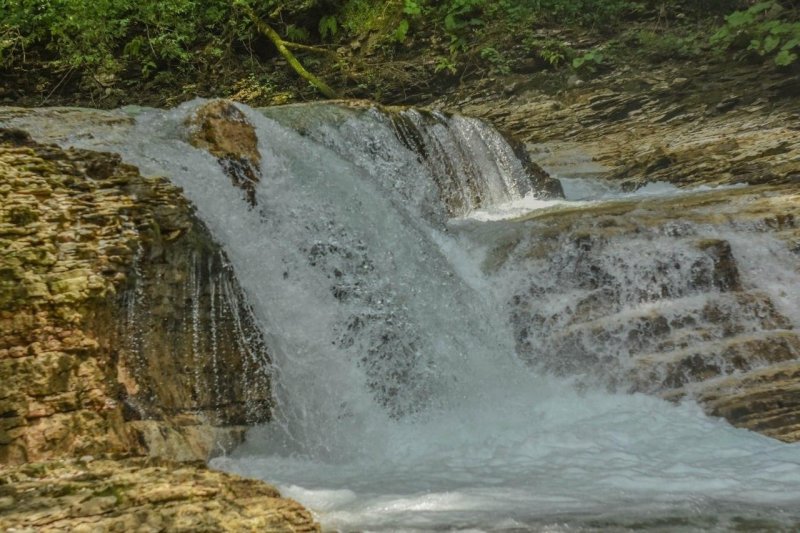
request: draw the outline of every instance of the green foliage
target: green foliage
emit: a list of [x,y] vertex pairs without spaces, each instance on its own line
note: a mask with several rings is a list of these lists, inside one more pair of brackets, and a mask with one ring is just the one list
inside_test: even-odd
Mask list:
[[436,62],[434,69],[434,73],[439,73],[445,71],[452,75],[456,74],[457,70],[457,65],[455,61],[452,57],[444,56],[438,56]]
[[397,42],[404,42],[406,39],[410,28],[410,24],[407,18],[403,18],[399,23],[396,29],[392,34],[392,39]]
[[419,1],[415,0],[404,0],[403,14],[411,16],[418,16],[422,14],[422,6]]
[[560,41],[552,38],[534,38],[530,39],[526,39],[524,45],[538,57],[552,67],[558,67],[571,61],[575,56],[575,52],[572,48]]
[[468,37],[470,30],[483,24],[483,20],[479,16],[485,0],[450,0],[444,4],[443,28],[450,39],[450,52],[453,59],[460,52],[466,49],[468,44]]
[[585,74],[593,74],[599,71],[604,64],[606,58],[604,53],[600,50],[595,49],[589,51],[584,54],[574,58],[572,62],[572,66],[578,73]]
[[308,30],[295,24],[287,24],[284,29],[285,36],[289,41],[300,42],[306,41],[310,39],[310,34]]
[[484,5],[484,0],[450,0],[446,5],[446,9],[444,19],[444,28],[449,33],[456,33],[461,30],[471,26],[479,26],[484,22],[478,16],[480,8]]
[[[137,65],[143,75],[147,76],[158,67],[188,63],[195,48],[201,45],[211,57],[218,56],[223,47],[220,35],[242,32],[231,2],[222,0],[171,0],[163,2],[130,2],[126,0],[20,0],[12,5],[5,2],[2,6],[0,34],[18,35],[20,40],[13,45],[30,50],[36,49],[48,52],[52,56],[51,64],[57,68],[86,69],[97,72],[112,73],[122,70],[129,64]],[[206,42],[198,42],[201,35]]]
[[383,17],[387,4],[380,2],[375,2],[368,0],[348,0],[344,5],[338,18],[339,18],[342,28],[352,35],[362,35],[372,31],[383,29],[384,21]]
[[402,12],[403,18],[400,20],[392,34],[392,40],[396,42],[401,43],[405,41],[411,28],[411,21],[420,18],[423,12],[423,7],[419,0],[404,0]]
[[338,24],[334,16],[323,16],[319,22],[318,29],[322,39],[331,39],[335,38],[338,32]]
[[651,30],[641,29],[633,33],[627,42],[634,45],[651,60],[657,62],[672,59],[686,59],[696,56],[699,52],[696,34],[680,35],[669,31],[659,32]]
[[[577,33],[595,36],[624,28],[630,21],[652,23],[652,30],[631,30],[623,44],[655,61],[696,56],[700,51],[698,32],[674,32],[669,24],[692,16],[709,18],[730,13],[712,39],[717,48],[759,58],[767,58],[782,66],[800,62],[800,25],[796,0],[760,1],[739,11],[730,12],[753,2],[746,0],[169,0],[134,2],[130,0],[0,0],[0,67],[42,65],[65,71],[77,70],[105,83],[117,79],[176,79],[213,65],[220,65],[240,53],[264,50],[251,44],[261,37],[240,7],[248,7],[290,41],[308,43],[331,42],[344,45],[358,41],[352,48],[367,56],[377,53],[389,55],[403,53],[399,43],[411,44],[419,35],[429,41],[436,72],[457,73],[459,66],[480,64],[496,73],[508,73],[521,57],[538,68],[543,64],[556,68],[569,65],[580,73],[594,73],[608,66],[614,50],[611,45],[579,55],[567,43]],[[311,52],[308,62],[324,58]]]
[[496,73],[502,75],[511,73],[510,63],[506,56],[493,47],[485,47],[480,50],[480,56],[492,66],[491,70]]
[[776,0],[756,3],[746,10],[734,12],[727,16],[724,24],[711,38],[711,43],[722,49],[732,49],[752,53],[765,58],[770,56],[777,66],[787,66],[797,61],[800,53],[800,21],[796,21],[796,14],[787,10]]

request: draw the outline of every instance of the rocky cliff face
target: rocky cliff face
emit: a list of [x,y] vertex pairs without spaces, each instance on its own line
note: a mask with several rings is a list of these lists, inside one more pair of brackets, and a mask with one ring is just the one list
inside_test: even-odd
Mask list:
[[0,449],[0,528],[48,531],[108,530],[145,531],[249,530],[299,532],[319,530],[310,513],[265,484],[207,470],[201,462],[241,442],[246,426],[269,420],[271,405],[267,355],[261,334],[222,250],[215,244],[178,189],[159,178],[146,178],[114,155],[36,144],[21,130],[0,130]]
[[16,463],[68,455],[131,451],[182,459],[204,459],[234,445],[242,437],[245,425],[269,419],[270,393],[265,361],[267,356],[261,337],[226,259],[176,188],[159,178],[144,178],[132,167],[122,164],[117,156],[38,145],[21,132],[5,130],[0,138],[0,170],[2,203],[0,230],[4,251],[0,268],[1,333],[0,338],[0,461]]

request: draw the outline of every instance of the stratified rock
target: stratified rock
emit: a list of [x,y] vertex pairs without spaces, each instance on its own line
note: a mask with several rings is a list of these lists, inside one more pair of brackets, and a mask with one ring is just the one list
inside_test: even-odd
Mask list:
[[217,157],[226,174],[230,177],[234,185],[244,190],[251,205],[255,205],[255,188],[261,177],[261,157],[258,148],[258,139],[254,128],[243,113],[232,102],[225,100],[214,100],[197,108],[187,122],[190,143],[196,147],[204,149]]
[[563,177],[597,176],[633,189],[649,182],[666,181],[681,186],[740,183],[759,184],[797,183],[800,178],[800,136],[797,132],[800,85],[798,78],[767,68],[722,63],[710,67],[667,64],[646,70],[622,69],[579,85],[568,86],[559,91],[530,89],[506,98],[491,97],[462,103],[449,98],[442,105],[488,120],[526,142],[535,160],[547,170]]
[[[518,352],[523,359],[548,372],[621,391],[649,393],[674,401],[689,397],[698,401],[710,415],[722,416],[735,425],[788,441],[800,441],[800,333],[778,303],[776,292],[755,287],[726,236],[739,239],[737,251],[740,257],[751,242],[767,241],[791,258],[800,242],[800,192],[794,187],[786,185],[730,189],[671,198],[623,201],[536,212],[517,222],[498,224],[496,249],[488,255],[485,269],[496,270],[511,261],[515,270],[528,265],[536,272],[520,284],[509,303]],[[768,288],[776,281],[764,280]]]
[[87,458],[79,460],[27,464],[19,467],[0,470],[0,531],[76,532],[83,531],[232,531],[252,531],[292,533],[310,533],[320,531],[311,514],[296,502],[282,498],[276,490],[261,482],[210,470],[201,465],[137,458],[117,460]]
[[179,191],[162,178],[143,178],[134,167],[122,164],[117,156],[36,144],[20,131],[0,132],[0,312],[0,464],[114,452],[141,453],[180,459],[205,459],[231,448],[243,438],[245,426],[269,420],[271,395],[263,339],[225,257]]
[[796,359],[741,374],[730,376],[693,387],[692,393],[703,403],[710,414],[732,420],[738,427],[744,427],[787,442],[800,442],[800,361]]
[[[226,258],[178,190],[161,178],[143,178],[134,167],[120,163],[118,156],[36,144],[22,130],[0,130],[0,442],[0,531],[258,531],[311,532],[320,529],[307,511],[266,484],[206,469],[200,462],[233,447],[242,440],[246,426],[270,419],[270,392],[264,343]],[[97,459],[122,453],[163,458]]]
[[[563,198],[563,190],[559,181],[552,177],[530,158],[523,144],[512,136],[502,135],[482,121],[435,112],[398,108],[380,108],[391,121],[396,137],[428,167],[439,191],[439,195],[450,216],[464,215],[468,212],[491,204],[489,193],[483,183],[486,178],[475,163],[477,149],[465,143],[465,139],[479,138],[483,135],[496,137],[486,140],[487,145],[506,145],[522,166],[525,177],[515,185],[521,194],[532,193],[542,199]],[[464,130],[469,131],[465,136]]]

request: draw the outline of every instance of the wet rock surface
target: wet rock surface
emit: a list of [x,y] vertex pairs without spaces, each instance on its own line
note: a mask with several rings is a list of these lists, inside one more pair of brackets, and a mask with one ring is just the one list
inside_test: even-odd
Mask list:
[[[517,169],[506,169],[513,177],[513,183],[505,185],[503,193],[522,196],[532,194],[541,199],[563,197],[562,185],[532,160],[520,141],[512,137],[504,137],[489,124],[478,119],[448,113],[397,106],[380,106],[368,101],[352,100],[281,106],[262,111],[270,117],[327,146],[350,160],[357,160],[367,155],[375,162],[397,163],[398,155],[380,151],[379,147],[387,141],[379,136],[383,130],[399,141],[431,173],[438,197],[434,201],[443,206],[447,216],[458,216],[500,200],[487,184],[492,181],[492,173],[477,161],[488,154],[499,167],[516,159],[521,166]],[[348,132],[348,123],[354,119],[366,117],[373,121],[375,127],[373,132]],[[333,130],[349,139],[347,144],[331,142]]]
[[[115,155],[36,144],[23,130],[0,130],[0,442],[0,526],[1,530],[72,531],[240,531],[317,531],[317,527],[309,513],[267,485],[208,470],[200,463],[241,443],[247,426],[269,420],[271,405],[267,355],[261,335],[226,258],[176,187],[161,178],[145,178]],[[123,454],[162,458],[97,459]]]
[[210,470],[201,465],[140,458],[131,458],[115,460],[86,458],[48,463],[33,463],[0,470],[0,531],[72,532],[77,531],[261,531],[299,533],[319,531],[310,513],[294,501],[282,498],[276,490],[261,482]]
[[247,119],[243,112],[228,100],[213,100],[198,108],[187,121],[190,143],[195,147],[205,149],[218,158],[220,164],[235,186],[245,191],[249,205],[255,205],[255,188],[261,177],[261,155],[258,149],[258,139],[253,126]]
[[269,419],[269,379],[258,359],[267,358],[262,340],[223,254],[177,190],[161,178],[142,178],[134,167],[122,164],[116,156],[36,144],[22,132],[5,130],[0,148],[2,210],[0,232],[3,243],[0,289],[2,332],[0,336],[0,373],[2,377],[0,458],[7,462],[39,460],[61,455],[146,450],[156,454],[173,440],[183,441],[194,459],[204,459],[240,441],[244,425]]
[[[667,182],[680,186],[745,184],[765,186],[666,200],[615,202],[600,206],[532,215],[525,226],[541,237],[525,248],[530,262],[561,253],[562,263],[551,260],[552,268],[572,268],[580,272],[583,286],[573,288],[582,294],[567,313],[536,316],[529,303],[553,288],[542,288],[535,294],[521,292],[513,306],[518,314],[518,350],[556,373],[598,374],[608,387],[656,394],[672,399],[695,397],[710,414],[724,417],[733,423],[789,442],[800,439],[799,378],[800,354],[797,332],[772,295],[763,294],[742,278],[740,265],[724,235],[725,230],[749,228],[754,244],[765,238],[777,238],[795,256],[800,248],[797,185],[800,179],[799,79],[752,65],[692,65],[667,63],[647,69],[624,68],[607,75],[548,89],[522,77],[507,98],[499,99],[489,86],[468,96],[446,96],[438,104],[486,119],[523,140],[532,158],[556,177],[605,179],[616,187],[631,190],[651,182]],[[689,280],[681,294],[670,293],[663,284],[650,284],[650,294],[627,295],[628,304],[620,303],[620,289],[609,286],[625,282],[595,260],[620,239],[640,242],[643,248],[653,247],[654,260],[642,270],[656,279],[670,277]],[[531,331],[543,324],[564,327],[548,347],[557,355],[542,360]],[[486,263],[491,271],[511,255],[522,253],[515,238],[500,241]],[[697,261],[686,263],[656,243],[658,234],[684,238],[686,255]],[[611,357],[603,358],[593,346],[610,346]],[[687,229],[692,223],[708,230],[705,236]],[[774,258],[768,253],[760,258],[766,269]]]
[[[752,274],[760,261],[793,263],[800,237],[800,195],[792,185],[720,190],[669,199],[622,201],[542,212],[505,226],[484,268],[495,270],[507,265],[533,265],[509,303],[519,354],[529,363],[557,375],[576,378],[579,384],[599,384],[614,390],[655,394],[671,400],[696,399],[711,415],[722,416],[734,424],[789,442],[800,440],[800,335],[788,314],[795,305],[785,291],[775,290],[774,282],[791,285],[799,272],[787,272],[767,281],[768,290],[761,289]],[[748,248],[764,243],[755,256]]]

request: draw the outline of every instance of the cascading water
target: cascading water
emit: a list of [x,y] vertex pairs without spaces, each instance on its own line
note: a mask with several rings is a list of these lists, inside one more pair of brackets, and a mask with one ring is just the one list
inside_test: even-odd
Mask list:
[[[263,177],[255,190],[255,206],[226,178],[214,157],[185,143],[184,122],[197,102],[169,111],[138,111],[135,128],[102,138],[73,137],[67,142],[118,152],[146,173],[164,174],[183,187],[216,238],[223,243],[264,329],[271,350],[277,407],[273,423],[251,429],[246,443],[230,456],[213,460],[213,466],[268,480],[315,511],[326,528],[348,530],[434,530],[475,528],[489,530],[678,526],[690,529],[787,527],[800,521],[800,450],[705,416],[693,402],[673,405],[648,395],[607,393],[607,384],[632,379],[623,364],[631,332],[623,315],[646,316],[647,305],[669,296],[679,310],[663,312],[666,321],[686,316],[702,321],[703,295],[694,290],[708,273],[707,288],[734,309],[736,300],[714,284],[715,257],[691,239],[709,238],[703,225],[686,223],[682,234],[654,229],[630,243],[610,236],[600,244],[574,233],[552,240],[537,256],[538,234],[553,233],[553,224],[498,221],[501,202],[538,204],[524,184],[524,166],[491,128],[467,119],[407,114],[399,121],[379,112],[323,106],[244,111],[259,133]],[[783,291],[780,330],[798,326],[797,298]],[[790,283],[797,283],[796,256],[778,254],[773,268]],[[577,388],[563,379],[588,369],[607,377],[597,386]],[[717,330],[685,332],[692,342],[722,338]],[[749,251],[736,244],[737,228],[728,241],[746,266]],[[455,200],[447,200],[455,186],[436,182],[447,174],[461,184]],[[759,284],[758,273],[750,267],[736,283]],[[673,268],[677,263],[695,269],[695,283]],[[743,334],[761,327],[744,316]],[[644,352],[652,351],[658,339],[642,338]]]

